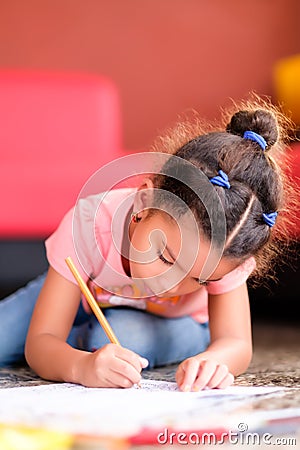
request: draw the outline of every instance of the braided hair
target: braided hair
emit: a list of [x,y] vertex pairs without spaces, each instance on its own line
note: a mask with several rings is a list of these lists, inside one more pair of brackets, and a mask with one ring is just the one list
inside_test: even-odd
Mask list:
[[[187,208],[192,211],[205,237],[210,241],[211,235],[211,221],[206,208],[209,199],[201,200],[201,182],[198,175],[200,169],[214,185],[225,213],[226,225],[226,240],[223,256],[238,259],[241,263],[251,256],[256,257],[257,267],[255,274],[265,276],[270,270],[270,260],[283,248],[280,236],[275,230],[279,228],[278,223],[283,222],[281,214],[286,207],[286,185],[284,176],[275,157],[282,150],[285,133],[285,126],[290,123],[273,107],[258,101],[244,105],[232,114],[223,130],[211,130],[205,133],[201,132],[189,140],[193,127],[190,122],[186,127],[187,133],[182,132],[185,127],[182,123],[175,129],[174,142],[183,137],[188,140],[170,153],[179,158],[172,158],[163,166],[162,174],[154,175],[154,186],[158,189],[156,195],[156,204],[160,204],[174,202],[174,208],[179,216],[185,213]],[[186,172],[187,185],[176,179],[177,170]],[[180,164],[177,159],[190,162],[197,170],[190,165]],[[165,141],[169,148],[172,141],[172,133]],[[162,151],[161,141],[156,146],[156,150]],[[164,198],[164,192],[175,194]],[[181,200],[180,207],[176,203],[177,196]]]

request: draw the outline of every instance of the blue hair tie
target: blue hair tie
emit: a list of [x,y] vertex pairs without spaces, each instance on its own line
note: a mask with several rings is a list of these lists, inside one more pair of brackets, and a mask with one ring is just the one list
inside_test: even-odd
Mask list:
[[273,212],[266,214],[267,213],[263,213],[262,216],[264,221],[269,227],[273,227],[275,223],[278,212]]
[[249,139],[258,143],[264,152],[267,146],[267,143],[265,139],[260,135],[252,131],[245,131],[243,137],[245,139]]
[[227,174],[225,173],[221,170],[219,170],[218,173],[219,175],[214,177],[210,179],[210,182],[215,185],[223,187],[229,189],[230,187],[230,183],[229,183]]

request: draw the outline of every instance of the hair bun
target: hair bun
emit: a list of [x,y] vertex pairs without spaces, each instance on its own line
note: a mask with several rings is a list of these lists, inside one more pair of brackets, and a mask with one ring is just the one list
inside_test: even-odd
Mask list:
[[277,121],[275,117],[270,111],[262,109],[258,109],[253,111],[247,110],[239,111],[233,115],[229,124],[227,125],[226,130],[228,132],[243,137],[245,131],[252,131],[258,134],[264,138],[267,144],[267,150],[277,142],[279,135],[278,125]]

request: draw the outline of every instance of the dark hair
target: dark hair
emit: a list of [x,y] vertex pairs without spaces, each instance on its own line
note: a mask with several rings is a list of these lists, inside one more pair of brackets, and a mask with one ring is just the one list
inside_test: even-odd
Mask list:
[[[266,274],[271,258],[277,253],[280,246],[280,233],[275,230],[280,229],[281,213],[286,208],[285,203],[286,199],[284,177],[275,158],[282,151],[286,127],[289,123],[276,108],[256,98],[255,102],[244,104],[232,113],[224,131],[219,130],[199,133],[191,138],[192,124],[180,124],[173,133],[173,141],[178,143],[178,136],[184,136],[185,143],[170,151],[178,158],[170,158],[163,167],[163,174],[159,174],[154,177],[154,186],[159,189],[155,195],[157,204],[174,202],[174,210],[176,210],[176,196],[187,206],[176,211],[178,215],[184,214],[188,208],[193,212],[206,237],[211,240],[211,219],[207,212],[207,197],[204,202],[200,201],[202,185],[199,179],[199,169],[210,179],[218,175],[219,169],[227,174],[230,184],[230,189],[214,185],[224,211],[226,220],[226,240],[223,257],[236,258],[241,262],[252,256],[256,256],[257,266],[256,274]],[[265,152],[257,142],[243,137],[245,131],[252,131],[260,135],[266,142]],[[267,214],[278,211],[279,215],[274,227],[270,228],[263,219],[263,213]],[[188,180],[188,185],[175,179],[179,170],[185,172],[184,178]],[[190,165],[181,164],[178,157],[193,164],[197,171]],[[172,133],[165,141],[168,147],[172,141]],[[161,142],[156,146],[156,150],[164,151]],[[175,194],[164,198],[164,192]],[[200,127],[197,121],[194,131]]]

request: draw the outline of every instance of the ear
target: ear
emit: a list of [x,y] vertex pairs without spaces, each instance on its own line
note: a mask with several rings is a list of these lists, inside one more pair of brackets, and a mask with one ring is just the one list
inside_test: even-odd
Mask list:
[[142,211],[144,210],[150,207],[151,207],[152,203],[153,195],[153,183],[151,179],[150,178],[146,178],[143,182],[143,184],[139,187],[137,191],[134,199],[133,210],[134,212],[139,213],[140,212],[147,215],[147,211]]

